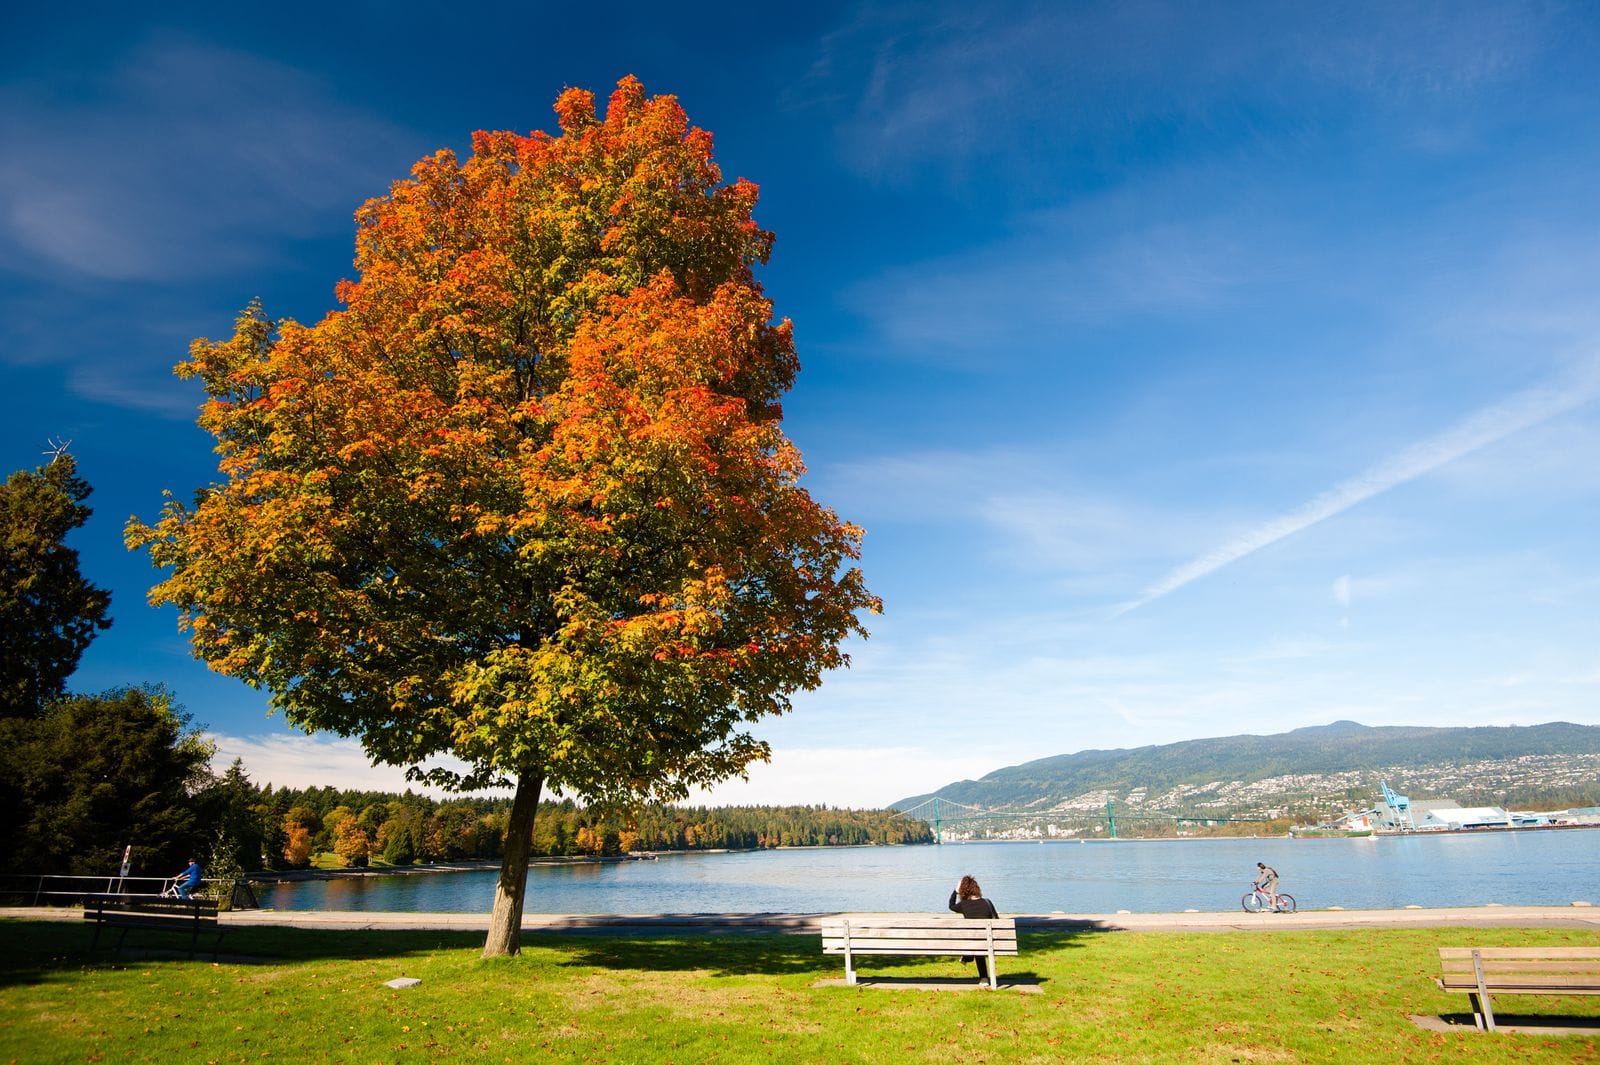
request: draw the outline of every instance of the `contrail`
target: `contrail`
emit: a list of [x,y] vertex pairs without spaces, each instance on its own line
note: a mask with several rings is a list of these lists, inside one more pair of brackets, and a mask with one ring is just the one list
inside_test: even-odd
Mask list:
[[1320,494],[1294,510],[1250,530],[1235,539],[1171,571],[1136,598],[1113,609],[1112,617],[1121,616],[1253,553],[1370,498],[1441,467],[1465,455],[1590,401],[1600,394],[1600,361],[1585,365],[1583,372],[1564,382],[1525,390],[1478,412],[1452,428],[1414,444]]

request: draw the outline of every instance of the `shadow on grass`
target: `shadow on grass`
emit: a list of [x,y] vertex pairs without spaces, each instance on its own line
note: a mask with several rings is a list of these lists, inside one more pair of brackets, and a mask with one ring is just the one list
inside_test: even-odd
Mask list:
[[[820,939],[816,934],[723,935],[719,936],[690,935],[655,939],[559,938],[559,942],[572,952],[566,966],[624,971],[669,972],[705,971],[717,976],[767,975],[843,976],[843,956],[821,954]],[[1089,932],[1055,932],[1027,934],[1019,938],[1020,957],[999,959],[998,968],[1003,980],[1042,983],[1048,980],[1031,969],[1008,970],[1006,962],[1026,966],[1029,952],[1081,949]],[[961,962],[954,956],[905,956],[877,955],[857,960],[857,970],[875,975],[932,967],[951,977],[967,973],[976,980],[976,966]],[[554,944],[558,937],[538,940]]]
[[[648,972],[707,972],[717,976],[773,975],[842,976],[843,957],[822,954],[817,934],[739,931],[724,933],[708,930],[672,934],[524,932],[521,943],[529,950],[547,948],[566,956],[557,963],[565,967]],[[159,964],[178,966],[212,964],[211,945],[205,941],[191,958],[188,933],[130,932],[119,953],[105,943],[91,951],[94,928],[89,922],[0,920],[0,987],[32,984],[91,971],[108,971]],[[298,962],[388,960],[446,952],[480,952],[485,939],[482,931],[401,930],[344,930],[234,925],[223,936],[218,960],[224,964],[290,965]],[[1080,948],[1092,932],[1033,932],[1020,936],[1021,957],[1001,960],[999,970],[1003,978],[1044,982],[1029,966],[1028,954]],[[916,970],[954,977],[977,971],[954,958],[877,956],[864,960],[867,973],[884,974]]]
[[1490,1033],[1478,1028],[1476,1019],[1472,1013],[1447,1013],[1436,1015],[1409,1015],[1412,1022],[1424,1030],[1439,1032],[1478,1034],[1493,1038],[1500,1034],[1521,1034],[1563,1036],[1600,1036],[1600,1017],[1579,1015],[1506,1013],[1496,1010],[1497,1033]]
[[[95,928],[88,922],[0,920],[0,987],[40,983],[59,975],[169,963],[181,965],[211,965],[213,937],[205,937],[191,958],[188,949],[189,933],[131,930],[118,951],[113,951],[114,936],[103,936],[99,948],[91,950]],[[327,959],[349,961],[402,958],[447,950],[482,950],[484,933],[472,931],[390,930],[380,931],[245,927],[230,927],[222,939],[218,961],[228,964],[280,964]]]

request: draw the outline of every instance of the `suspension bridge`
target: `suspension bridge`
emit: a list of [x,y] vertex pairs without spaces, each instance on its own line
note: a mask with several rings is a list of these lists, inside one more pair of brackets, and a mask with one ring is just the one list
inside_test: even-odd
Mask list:
[[[984,823],[1051,820],[1081,825],[1086,821],[1104,825],[1107,838],[1118,839],[1118,816],[1112,799],[1106,800],[1103,817],[1097,809],[1049,810],[1006,808],[985,808],[962,803],[936,795],[900,812],[932,823],[936,841],[942,844],[943,829],[948,825],[974,825]],[[1239,823],[1260,824],[1272,819],[1261,817],[1229,817],[1214,813],[1124,813],[1119,816],[1124,823],[1145,823],[1211,825]]]

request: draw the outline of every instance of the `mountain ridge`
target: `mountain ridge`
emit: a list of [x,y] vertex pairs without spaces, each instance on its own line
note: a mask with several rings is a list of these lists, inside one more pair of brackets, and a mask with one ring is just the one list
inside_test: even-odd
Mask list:
[[1600,755],[1600,727],[1559,721],[1529,726],[1369,726],[1347,719],[1270,735],[1242,734],[1123,749],[1090,749],[1002,767],[976,780],[956,781],[891,804],[891,808],[908,810],[935,797],[976,806],[1044,809],[1088,793],[1168,792],[1178,789],[1202,789],[1219,783],[1253,783],[1286,777],[1321,776],[1544,757]]

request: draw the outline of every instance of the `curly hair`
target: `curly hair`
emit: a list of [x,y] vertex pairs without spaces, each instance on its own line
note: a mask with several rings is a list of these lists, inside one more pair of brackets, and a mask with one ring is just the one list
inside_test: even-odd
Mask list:
[[982,890],[975,878],[967,874],[961,880],[958,887],[958,897],[962,900],[974,899],[982,897]]

